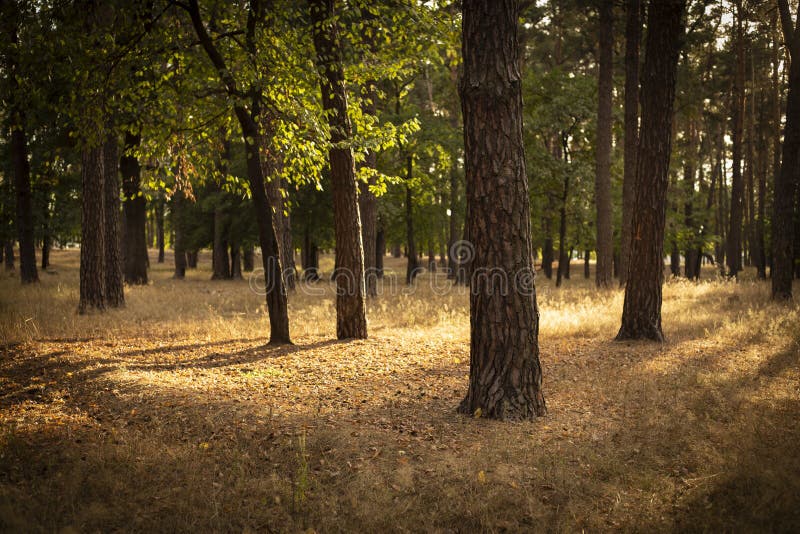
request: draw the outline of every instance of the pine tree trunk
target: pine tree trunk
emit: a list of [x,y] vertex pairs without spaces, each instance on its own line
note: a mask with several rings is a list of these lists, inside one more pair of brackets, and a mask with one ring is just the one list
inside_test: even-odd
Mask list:
[[744,202],[744,186],[741,166],[742,162],[743,117],[744,107],[744,39],[742,25],[743,12],[741,0],[737,0],[734,42],[735,62],[732,102],[732,174],[730,214],[727,247],[727,254],[728,276],[736,277],[742,268],[742,234]]
[[[522,104],[518,54],[517,28],[519,4],[513,0],[465,0],[463,4],[462,35],[464,70],[460,91],[464,121],[466,192],[468,208],[467,232],[474,246],[470,277],[470,305],[471,329],[469,389],[459,408],[461,413],[500,419],[533,419],[546,413],[538,345],[538,313],[531,256],[530,211],[522,129]],[[496,271],[511,285],[506,292],[495,286]]]
[[639,96],[639,50],[642,31],[641,0],[626,0],[625,59],[624,133],[624,159],[623,182],[622,219],[619,277],[621,288],[626,285],[630,260],[631,226],[633,207],[635,201],[636,155],[638,144]]
[[238,240],[232,240],[230,247],[231,276],[232,279],[239,280],[243,279],[241,263],[241,248],[239,245]]
[[590,257],[591,253],[590,250],[585,250],[584,253],[584,278],[589,280],[590,276]]
[[135,149],[140,144],[140,136],[126,131],[124,140],[125,146],[125,152],[120,159],[120,170],[122,174],[122,186],[124,195],[123,210],[124,231],[123,236],[124,250],[123,254],[124,262],[124,275],[126,283],[134,285],[146,285],[148,280],[147,269],[147,251],[145,230],[146,222],[146,201],[141,190],[141,169],[137,158],[129,152]]
[[[562,282],[562,278],[566,277],[568,266],[568,260],[565,255],[567,223],[566,207],[569,191],[569,177],[570,173],[566,172],[564,176],[564,180],[562,194],[560,210],[559,235],[558,267],[556,281],[556,287],[560,287]],[[565,163],[569,162],[565,158]]]
[[242,263],[242,267],[245,272],[252,272],[254,269],[254,249],[252,245],[249,244],[243,247]]
[[156,202],[155,210],[156,216],[156,238],[158,253],[157,263],[164,263],[165,244],[164,225],[164,202],[163,198],[159,198]]
[[641,339],[664,340],[661,321],[664,237],[671,143],[671,138],[677,64],[684,33],[683,18],[686,0],[664,0],[651,3],[648,10],[648,31],[642,80],[642,119],[637,157],[636,192],[632,223],[632,234],[630,256],[631,261],[626,284],[622,322],[617,339]]
[[379,279],[383,278],[384,272],[384,268],[383,261],[386,247],[384,230],[382,224],[379,222],[376,234],[376,248],[375,265],[377,277]]
[[542,268],[545,275],[548,279],[552,279],[553,270],[552,268],[552,264],[554,260],[554,253],[552,233],[551,227],[552,223],[550,217],[545,217],[543,223],[543,228],[545,236],[542,252]]
[[[789,74],[789,88],[786,103],[786,119],[784,130],[780,170],[775,175],[772,229],[772,259],[773,265],[771,270],[772,286],[772,298],[776,300],[792,300],[792,281],[794,270],[794,258],[793,245],[795,198],[797,189],[800,185],[800,7],[797,15],[795,29],[785,42],[790,43],[791,59]],[[781,11],[784,27],[792,28],[791,20],[786,21],[787,4]]]
[[104,169],[105,221],[105,270],[106,302],[109,307],[121,307],[125,305],[122,260],[120,248],[120,189],[118,164],[119,160],[117,135],[113,132],[109,132],[103,146]]
[[183,190],[178,190],[173,194],[171,211],[172,219],[172,226],[174,233],[173,245],[174,259],[174,271],[173,278],[178,279],[184,279],[186,270],[186,258],[184,222],[184,208],[185,200]]
[[222,206],[216,205],[214,211],[213,220],[214,230],[213,251],[212,249],[213,259],[212,263],[213,267],[212,280],[226,280],[231,278],[230,266],[228,259],[228,243],[226,238],[227,232],[226,223],[226,215]]
[[351,126],[347,111],[347,104],[337,27],[334,17],[334,0],[309,0],[318,68],[322,76],[321,87],[323,108],[328,112],[331,134],[329,154],[331,173],[334,211],[337,271],[335,275],[337,290],[336,304],[337,314],[337,339],[367,338],[363,245],[361,241],[361,227],[353,155],[350,148],[340,146],[351,137]]
[[78,312],[84,314],[91,310],[104,310],[106,303],[105,280],[106,261],[105,240],[105,215],[104,166],[103,147],[98,147],[83,149],[82,160],[82,225],[80,275],[80,297]]
[[597,132],[595,190],[595,196],[597,215],[597,246],[596,287],[605,288],[611,287],[613,280],[613,233],[611,179],[612,115],[613,68],[613,0],[600,0],[599,5],[599,54],[598,111]]
[[407,156],[407,165],[405,209],[406,234],[408,251],[407,261],[406,284],[411,286],[419,271],[413,224],[413,199],[411,187],[408,183],[412,179],[413,164],[413,160],[411,156]]

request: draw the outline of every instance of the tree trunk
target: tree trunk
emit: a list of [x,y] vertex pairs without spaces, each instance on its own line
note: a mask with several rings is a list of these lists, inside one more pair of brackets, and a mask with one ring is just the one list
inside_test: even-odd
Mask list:
[[329,152],[334,210],[337,271],[335,275],[337,290],[336,304],[337,312],[337,339],[367,338],[363,247],[361,240],[361,225],[358,207],[358,195],[355,180],[353,155],[349,147],[342,147],[342,143],[348,141],[351,135],[351,126],[347,111],[347,103],[337,26],[334,17],[334,0],[309,0],[318,67],[322,75],[321,86],[323,108],[328,112],[331,135]]
[[243,253],[242,257],[243,269],[246,272],[252,272],[254,269],[254,246],[250,244],[243,247]]
[[599,53],[598,112],[596,158],[595,196],[597,215],[597,247],[596,281],[597,287],[604,288],[612,287],[613,279],[613,233],[611,179],[612,117],[613,66],[613,0],[600,0],[599,5]]
[[191,250],[186,252],[186,256],[187,268],[192,269],[196,269],[198,264],[199,254],[199,250]]
[[550,218],[546,216],[543,221],[543,228],[545,236],[542,251],[542,268],[545,275],[548,279],[552,279],[552,264],[554,260],[554,253],[552,233],[551,226],[552,226],[552,222]]
[[[560,287],[562,282],[562,278],[565,277],[568,263],[568,260],[565,255],[566,247],[565,241],[566,241],[567,220],[566,207],[569,190],[569,171],[564,176],[564,180],[562,194],[560,210],[559,237],[558,266],[556,281],[556,287]],[[568,163],[567,157],[565,154],[565,163]],[[563,142],[566,146],[566,141]]]
[[131,153],[139,144],[141,139],[139,135],[125,132],[125,152],[120,159],[120,168],[122,175],[122,185],[124,196],[123,207],[124,237],[124,275],[126,283],[134,285],[146,285],[148,280],[147,269],[146,224],[146,201],[141,190],[141,170],[137,157]]
[[643,339],[664,340],[661,321],[664,237],[667,193],[671,150],[671,138],[677,64],[684,33],[683,18],[686,0],[664,0],[651,3],[648,10],[648,34],[646,40],[645,62],[642,79],[642,119],[637,157],[637,168],[630,254],[631,261],[626,284],[622,322],[617,339]]
[[412,179],[413,164],[413,160],[412,156],[407,156],[407,165],[405,211],[406,233],[408,251],[407,256],[407,261],[406,284],[411,285],[416,277],[419,270],[413,226],[413,200],[411,187],[408,183]]
[[[462,34],[464,73],[460,86],[464,128],[469,236],[474,246],[470,282],[470,305],[471,329],[469,389],[459,408],[460,413],[502,419],[533,419],[546,413],[538,345],[538,318],[531,251],[529,194],[522,131],[522,104],[517,42],[518,2],[511,0],[464,0],[463,5]],[[496,286],[496,273],[511,286],[504,291]]]
[[156,239],[158,251],[158,256],[157,263],[164,263],[165,242],[164,227],[164,205],[165,203],[163,198],[159,198],[156,202],[155,210],[156,216]]
[[231,243],[230,250],[231,278],[237,280],[243,279],[241,263],[241,248],[239,245],[238,240],[233,239]]
[[4,242],[4,263],[6,272],[15,270],[14,261],[14,240],[9,239]]
[[680,253],[677,242],[673,240],[671,244],[670,261],[670,270],[673,277],[680,277]]
[[585,250],[584,253],[584,278],[589,280],[590,276],[590,257],[591,251],[589,250]]
[[381,222],[379,222],[376,234],[376,247],[375,265],[377,278],[383,278],[384,272],[383,261],[386,247],[384,230]]
[[93,309],[104,310],[106,304],[105,281],[105,262],[106,258],[105,241],[104,168],[103,147],[98,147],[83,149],[82,160],[82,225],[80,275],[80,297],[78,312],[83,314]]
[[[789,87],[786,104],[786,117],[780,171],[775,173],[772,231],[772,298],[776,300],[792,300],[792,286],[794,254],[793,250],[794,208],[796,191],[800,184],[800,7],[798,11],[794,31],[784,30],[785,41],[790,44],[791,59],[789,74]],[[784,28],[793,28],[787,1],[781,0],[781,16]]]
[[213,221],[214,227],[213,253],[212,265],[213,267],[212,280],[226,280],[231,278],[230,265],[228,259],[228,255],[227,228],[225,222],[227,217],[222,206],[216,205],[214,209]]
[[743,204],[744,186],[741,167],[742,161],[743,116],[744,108],[744,40],[742,24],[743,13],[741,0],[737,0],[736,5],[734,35],[735,69],[733,83],[732,112],[732,166],[731,199],[727,251],[728,276],[735,277],[742,268],[742,244]]
[[184,222],[183,223],[185,198],[182,190],[178,190],[173,194],[171,211],[172,219],[172,226],[174,233],[173,245],[174,257],[174,273],[173,278],[178,279],[185,279],[186,266],[186,258]]
[[316,245],[313,241],[310,234],[310,230],[307,224],[304,233],[304,237],[301,258],[301,262],[303,270],[303,279],[307,282],[314,282],[320,279],[319,274],[318,250]]
[[[49,257],[52,246],[51,211],[50,205],[51,187],[48,183],[43,186],[43,197],[41,207],[42,224],[41,263],[41,269],[46,270],[50,265]],[[2,255],[2,248],[0,248],[0,262]]]
[[636,154],[638,145],[639,95],[639,50],[642,31],[641,0],[626,0],[625,59],[624,133],[624,155],[622,217],[622,223],[620,247],[620,286],[624,287],[627,281],[630,258],[631,224],[635,195],[636,165]]
[[125,306],[123,273],[119,231],[120,227],[120,186],[118,176],[119,170],[118,166],[119,158],[118,140],[115,132],[109,131],[103,146],[104,169],[105,249],[105,271],[106,301],[109,307],[120,307]]

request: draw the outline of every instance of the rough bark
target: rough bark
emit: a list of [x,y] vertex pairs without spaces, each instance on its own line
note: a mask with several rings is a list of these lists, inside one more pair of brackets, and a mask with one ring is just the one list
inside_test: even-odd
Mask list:
[[[231,278],[230,266],[227,253],[228,246],[227,237],[227,219],[228,215],[220,200],[214,205],[213,224],[212,269],[212,280],[226,280]],[[230,141],[226,138],[223,142],[223,148],[219,163],[219,170],[221,175],[224,176],[228,174],[228,163],[230,159]],[[217,184],[216,189],[218,196],[223,194],[221,184]]]
[[413,157],[407,156],[407,166],[405,206],[405,215],[407,247],[408,252],[407,257],[406,285],[411,285],[416,277],[419,273],[419,268],[413,224],[413,196],[411,187],[408,182],[412,179],[413,165]]
[[595,185],[595,193],[597,230],[596,249],[597,253],[596,276],[597,287],[604,288],[612,287],[613,279],[613,236],[611,176],[612,118],[613,64],[613,0],[599,0],[599,55],[598,108]]
[[4,242],[4,264],[6,272],[15,270],[14,255],[14,240],[9,239]]
[[173,242],[174,264],[174,271],[173,278],[178,279],[185,279],[186,263],[185,232],[183,226],[183,213],[185,200],[183,191],[179,190],[174,193],[172,200],[171,214],[172,216],[172,226],[174,234]]
[[784,28],[785,41],[790,44],[791,57],[789,75],[789,88],[786,103],[786,117],[780,169],[775,177],[772,228],[781,231],[773,231],[772,244],[772,299],[777,300],[792,300],[792,293],[794,224],[793,218],[795,193],[800,184],[800,7],[798,11],[793,31],[786,0],[780,0],[782,24]]
[[252,244],[248,244],[243,247],[242,256],[242,269],[246,272],[252,272],[254,269],[254,248]]
[[[518,54],[517,27],[519,3],[513,0],[465,0],[463,4],[462,43],[464,70],[460,91],[464,121],[466,194],[470,216],[467,220],[468,232],[474,246],[470,284],[470,321],[471,325],[469,389],[459,408],[459,412],[501,419],[533,419],[546,413],[538,346],[538,314],[531,259],[530,210],[522,131],[522,104]],[[508,292],[497,286],[496,271],[509,283]]]
[[353,156],[350,148],[341,145],[348,141],[351,135],[351,126],[347,111],[347,103],[338,33],[334,16],[334,0],[309,0],[313,35],[318,67],[321,74],[321,90],[323,107],[328,113],[331,141],[329,152],[334,210],[337,271],[335,275],[337,290],[336,304],[337,314],[337,338],[367,338],[363,247],[361,239],[361,226]]
[[159,198],[156,202],[155,210],[156,222],[156,241],[158,252],[157,263],[164,263],[165,242],[164,227],[164,202],[163,198]]
[[641,339],[664,340],[661,321],[664,237],[672,126],[677,64],[684,33],[683,18],[686,4],[685,0],[665,0],[651,3],[648,10],[648,34],[646,39],[645,60],[642,78],[642,119],[637,157],[637,168],[630,254],[631,261],[626,284],[622,322],[617,339]]
[[123,239],[124,275],[126,283],[134,285],[146,285],[148,280],[147,269],[146,220],[146,201],[141,189],[141,170],[137,157],[130,152],[140,144],[140,135],[126,132],[124,138],[125,151],[120,160],[120,170],[122,174],[122,186],[124,195],[123,208],[123,216],[124,226]]
[[[274,230],[278,241],[278,247],[283,276],[284,287],[289,290],[294,290],[296,281],[296,269],[294,259],[294,250],[292,242],[291,223],[286,204],[283,197],[281,180],[277,176],[273,176],[266,184],[267,196],[270,202]],[[271,169],[270,165],[266,163],[266,170]],[[269,176],[272,172],[265,172],[265,176]]]
[[82,156],[82,225],[80,272],[80,296],[78,313],[83,314],[91,310],[104,310],[106,304],[105,281],[105,265],[106,253],[105,249],[104,168],[103,147],[84,148]]
[[104,170],[104,180],[105,238],[105,268],[106,302],[109,307],[122,307],[125,303],[121,253],[120,248],[120,186],[118,176],[119,171],[118,167],[119,155],[118,142],[116,133],[109,132],[103,146]]
[[380,220],[377,226],[376,239],[376,249],[375,262],[376,274],[378,279],[383,278],[384,272],[383,262],[386,246],[384,229]]

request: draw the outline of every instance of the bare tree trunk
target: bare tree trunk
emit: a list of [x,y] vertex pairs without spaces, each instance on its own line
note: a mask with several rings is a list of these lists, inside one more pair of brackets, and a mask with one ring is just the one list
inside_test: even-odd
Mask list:
[[742,268],[742,238],[744,187],[741,165],[742,161],[742,148],[744,101],[744,39],[742,23],[743,13],[741,0],[736,0],[735,31],[734,39],[735,67],[733,86],[732,109],[732,177],[730,214],[727,249],[728,276],[736,277]]
[[146,285],[148,280],[147,269],[147,252],[145,231],[146,217],[146,201],[141,190],[141,170],[137,157],[129,152],[139,146],[140,136],[126,131],[125,136],[125,151],[120,160],[120,169],[122,173],[122,184],[125,197],[123,202],[124,222],[124,276],[127,283],[137,285]]
[[597,217],[596,227],[597,233],[596,248],[597,252],[596,279],[597,287],[604,288],[612,287],[613,279],[613,230],[611,184],[612,111],[613,73],[613,0],[600,0],[599,5],[599,64],[598,107],[596,161],[595,194]]
[[115,132],[109,131],[103,146],[104,168],[105,222],[105,271],[106,301],[109,307],[121,307],[125,305],[122,260],[120,248],[120,197],[120,188],[118,176],[119,172],[118,166],[119,158],[118,140]]
[[646,40],[645,62],[642,79],[642,116],[640,144],[637,154],[636,195],[632,221],[631,260],[626,286],[621,328],[616,339],[643,339],[664,340],[661,321],[664,237],[673,113],[678,56],[682,45],[684,30],[683,17],[686,5],[685,0],[665,0],[651,3],[648,10],[648,34]]
[[[534,419],[547,413],[541,387],[542,373],[538,355],[538,316],[531,258],[530,211],[522,131],[522,106],[517,34],[519,4],[514,0],[464,0],[463,5],[463,37],[464,75],[460,85],[464,127],[469,236],[474,246],[474,257],[471,264],[470,293],[471,336],[469,389],[459,408],[460,413],[502,419]],[[508,291],[498,291],[493,273],[498,270],[511,285]]]
[[101,146],[84,149],[82,156],[82,188],[83,192],[82,209],[82,225],[80,275],[80,297],[78,312],[83,314],[91,310],[104,310],[106,305],[105,268],[106,253],[105,248],[104,167],[103,150]]

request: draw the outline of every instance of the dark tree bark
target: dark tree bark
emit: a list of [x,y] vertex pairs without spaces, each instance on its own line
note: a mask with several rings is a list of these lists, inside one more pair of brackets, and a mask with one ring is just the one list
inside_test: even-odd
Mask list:
[[[294,259],[294,250],[292,242],[291,223],[286,204],[283,197],[281,180],[276,176],[266,182],[267,195],[272,209],[273,226],[278,240],[278,247],[283,276],[284,285],[289,290],[294,290],[296,281],[296,269]],[[268,162],[265,166],[269,169],[271,166]],[[265,172],[265,176],[273,174]]]
[[303,270],[303,279],[307,282],[314,282],[319,280],[319,270],[318,249],[316,243],[312,240],[309,227],[307,225],[304,232],[304,237],[301,258],[301,262]]
[[[256,87],[249,88],[250,110],[246,108],[241,99],[244,94],[238,87],[236,81],[202,22],[198,0],[188,0],[188,5],[184,6],[190,15],[193,26],[201,44],[206,52],[228,94],[239,99],[234,108],[245,142],[245,152],[247,167],[247,174],[257,221],[265,280],[266,298],[271,327],[270,344],[290,343],[289,328],[286,293],[283,283],[275,233],[272,225],[260,158],[260,134],[258,125],[261,118],[260,103],[261,91]],[[246,41],[247,52],[254,62],[257,54],[255,32],[258,22],[264,19],[264,7],[260,1],[252,0],[248,6]]]
[[137,157],[130,152],[140,145],[140,135],[126,132],[124,138],[125,152],[120,159],[120,170],[122,174],[122,186],[124,195],[123,212],[124,230],[123,234],[124,252],[124,272],[125,282],[134,285],[146,285],[148,280],[147,269],[146,218],[146,201],[141,189],[141,170]]
[[254,250],[253,246],[249,244],[243,247],[242,258],[242,267],[245,272],[252,272],[254,269]]
[[742,268],[742,233],[744,201],[744,185],[742,173],[742,155],[743,121],[745,90],[744,85],[744,39],[742,23],[743,13],[741,0],[737,0],[736,6],[734,46],[735,60],[735,69],[733,81],[732,110],[732,173],[730,215],[727,245],[727,254],[728,276],[736,277]]
[[192,269],[196,269],[198,264],[199,251],[195,250],[190,250],[186,252],[186,262],[187,268]]
[[624,157],[622,215],[622,223],[620,247],[620,261],[619,274],[621,288],[626,285],[630,260],[631,226],[633,207],[635,201],[636,155],[638,144],[639,96],[639,52],[642,30],[641,0],[626,0],[625,59],[624,133]]
[[[376,185],[376,178],[371,176],[367,182],[360,182],[358,202],[362,227],[362,240],[364,259],[366,297],[377,297],[376,249],[377,199],[370,187]],[[375,81],[369,79],[364,86],[364,98],[361,108],[364,115],[376,116],[377,91]],[[363,167],[375,171],[377,166],[377,153],[370,149],[365,156]],[[361,35],[373,53],[377,50],[373,33],[365,31]],[[363,10],[364,21],[369,25],[374,24],[375,17],[367,10]]]
[[242,273],[241,248],[236,240],[232,240],[230,248],[231,276],[232,280],[233,279],[241,280],[243,277]]
[[757,186],[758,190],[757,215],[754,236],[755,242],[756,256],[755,260],[757,272],[757,279],[762,280],[766,280],[766,258],[765,235],[766,200],[766,187],[768,168],[768,161],[767,156],[769,152],[764,130],[765,118],[765,109],[764,94],[762,90],[759,108],[759,130],[757,138],[757,145],[756,149],[758,164],[758,182]]
[[164,227],[164,198],[159,198],[156,202],[155,208],[156,224],[156,239],[158,254],[157,263],[164,263],[165,242]]
[[789,44],[791,57],[789,75],[789,87],[786,104],[786,119],[782,149],[782,158],[779,172],[776,172],[774,190],[772,231],[772,298],[776,300],[791,300],[794,255],[793,247],[794,235],[794,201],[797,189],[800,185],[800,8],[793,28],[787,0],[779,0],[780,10],[785,42]]
[[596,281],[597,287],[606,288],[611,287],[613,280],[613,234],[611,180],[612,114],[613,66],[613,0],[599,0],[599,63],[597,140],[596,153],[595,197],[597,216],[597,239],[596,248],[597,252]]
[[694,280],[698,277],[698,273],[696,272],[698,255],[696,240],[697,229],[693,209],[693,200],[695,188],[695,171],[693,158],[696,151],[697,132],[691,120],[685,133],[688,143],[686,161],[684,165],[684,174],[682,182],[685,197],[684,202],[684,223],[687,231],[691,236],[686,245],[684,253],[684,273],[687,279]]
[[11,49],[7,55],[8,80],[11,86],[11,104],[8,109],[11,129],[10,148],[16,196],[16,224],[20,261],[20,276],[22,284],[38,282],[38,273],[36,264],[33,209],[30,175],[30,165],[28,159],[28,141],[26,131],[26,116],[25,111],[17,100],[19,98],[18,67],[15,49],[19,44],[14,7],[11,14],[5,21],[10,30]]
[[109,132],[103,146],[104,170],[104,180],[105,238],[105,268],[106,302],[109,307],[121,307],[125,305],[122,260],[120,248],[120,186],[118,176],[119,149],[116,133]]
[[82,160],[82,225],[80,275],[80,296],[78,312],[84,314],[91,310],[104,310],[106,305],[105,271],[106,267],[105,235],[106,231],[105,216],[104,166],[103,147],[99,147],[83,149]]
[[351,137],[351,127],[347,112],[347,103],[338,33],[334,16],[334,0],[309,0],[314,43],[317,56],[318,69],[322,75],[321,90],[323,107],[328,113],[331,134],[329,154],[334,210],[337,271],[335,275],[337,290],[336,306],[337,310],[337,335],[339,339],[367,337],[363,246],[361,240],[361,225],[358,207],[358,194],[355,178],[353,155],[350,148],[340,146]]
[[584,254],[584,278],[589,280],[590,276],[590,257],[591,251],[585,249]]
[[542,268],[545,275],[548,279],[551,279],[553,273],[552,264],[554,260],[554,251],[552,233],[552,222],[550,218],[546,216],[543,221],[543,228],[545,235],[542,251]]
[[685,0],[658,0],[649,5],[644,69],[642,79],[642,119],[637,157],[636,194],[633,214],[630,256],[631,261],[626,285],[622,323],[617,339],[641,339],[664,340],[661,321],[664,237],[672,126],[677,64],[684,33],[683,17],[686,4]]
[[[530,211],[522,131],[522,104],[518,54],[517,28],[519,4],[513,0],[465,0],[463,4],[462,41],[464,72],[460,87],[464,124],[465,152],[469,235],[474,245],[474,257],[472,261],[470,301],[471,332],[469,389],[459,408],[459,412],[501,419],[533,419],[546,413],[538,346],[538,316],[531,258]],[[496,286],[496,271],[510,284],[507,292]]]
[[[566,210],[569,191],[569,180],[570,172],[564,173],[564,179],[560,209],[559,234],[559,240],[558,267],[556,281],[556,287],[560,287],[562,282],[562,278],[568,277],[569,260],[566,256],[566,245],[567,215]],[[569,164],[568,147],[568,142],[565,135],[562,139],[562,144],[564,151],[564,159],[565,163]]]

